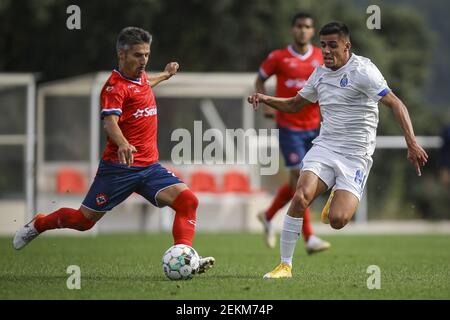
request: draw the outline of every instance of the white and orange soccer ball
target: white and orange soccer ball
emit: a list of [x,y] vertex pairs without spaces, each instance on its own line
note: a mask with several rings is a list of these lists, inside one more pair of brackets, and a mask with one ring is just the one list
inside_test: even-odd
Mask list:
[[162,259],[162,263],[164,274],[171,280],[186,280],[190,279],[194,276],[195,272],[198,268],[200,259],[198,254],[195,249],[187,245],[179,244],[171,247],[165,252]]

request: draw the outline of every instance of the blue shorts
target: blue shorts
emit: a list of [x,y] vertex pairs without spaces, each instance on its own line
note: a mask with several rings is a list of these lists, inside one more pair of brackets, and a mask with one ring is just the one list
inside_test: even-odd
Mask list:
[[122,202],[130,195],[134,192],[138,193],[148,200],[157,207],[161,206],[157,202],[156,198],[159,192],[168,187],[183,182],[177,177],[158,163],[145,167],[132,167],[107,161],[101,160],[98,169],[97,173],[88,193],[83,201],[82,205],[91,210],[102,212],[111,210]]
[[299,169],[302,160],[306,154],[312,146],[312,142],[318,135],[319,129],[302,131],[279,127],[279,142],[280,146],[285,162],[286,167],[292,169]]

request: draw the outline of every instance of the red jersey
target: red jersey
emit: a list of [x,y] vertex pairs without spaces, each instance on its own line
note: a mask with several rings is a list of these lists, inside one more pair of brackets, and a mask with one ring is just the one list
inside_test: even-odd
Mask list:
[[[275,74],[277,78],[276,89],[276,96],[285,98],[295,96],[312,73],[316,67],[323,64],[323,57],[320,48],[310,45],[308,51],[303,55],[296,52],[291,45],[286,48],[273,51],[269,55],[263,62],[260,67],[259,72],[260,77],[264,80]],[[279,127],[287,128],[297,130],[310,130],[318,128],[320,123],[320,112],[318,102],[304,106],[298,113],[286,113],[277,111],[276,116],[276,120]]]
[[[124,136],[130,144],[136,148],[137,152],[133,154],[134,158],[133,166],[147,166],[158,161],[157,136],[157,108],[155,98],[146,74],[144,71],[139,79],[130,79],[124,76],[118,70],[114,70],[108,79],[101,91],[101,114],[102,120],[105,116],[114,114],[120,116],[118,124]],[[119,162],[117,153],[118,147],[108,136],[107,144],[101,159],[115,162]]]

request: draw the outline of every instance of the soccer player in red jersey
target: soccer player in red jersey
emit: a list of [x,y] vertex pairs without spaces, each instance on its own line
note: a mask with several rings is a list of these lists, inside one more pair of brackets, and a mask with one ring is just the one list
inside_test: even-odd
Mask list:
[[[48,230],[59,228],[67,228],[84,231],[93,227],[104,214],[122,202],[133,192],[140,194],[154,205],[160,207],[168,206],[175,210],[175,218],[172,231],[175,244],[183,244],[192,246],[195,230],[198,199],[192,192],[179,178],[159,164],[157,144],[157,107],[152,87],[176,74],[179,64],[173,61],[166,66],[164,71],[148,78],[145,69],[149,59],[152,36],[145,30],[135,27],[127,27],[120,32],[117,41],[118,69],[113,70],[101,92],[101,115],[108,138],[106,146],[94,182],[79,209],[61,208],[50,214],[38,214],[16,233],[13,242],[14,249],[21,249],[40,234]],[[199,269],[195,271],[202,274],[214,264],[214,257],[201,258]]]
[[[276,121],[279,132],[279,142],[286,166],[290,170],[289,181],[280,187],[270,207],[265,212],[261,212],[258,216],[264,227],[264,235],[266,243],[270,248],[274,248],[276,244],[275,234],[271,225],[271,220],[278,211],[291,200],[294,194],[299,176],[301,162],[306,153],[312,146],[312,142],[317,136],[320,123],[320,112],[318,103],[313,103],[294,113],[288,113],[280,112],[266,106],[264,110],[266,117],[276,117]],[[293,43],[285,48],[271,52],[261,65],[258,74],[255,85],[257,92],[266,94],[265,81],[273,75],[276,75],[276,97],[293,97],[300,90],[315,68],[323,64],[321,49],[312,45],[311,40],[314,34],[313,17],[306,13],[297,13],[292,20],[292,29]],[[305,210],[302,234],[309,254],[329,249],[330,244],[314,235],[310,221],[309,209]]]

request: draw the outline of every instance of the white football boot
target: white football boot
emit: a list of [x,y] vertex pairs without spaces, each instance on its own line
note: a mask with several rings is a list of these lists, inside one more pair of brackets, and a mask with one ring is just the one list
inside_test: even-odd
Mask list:
[[260,212],[257,217],[258,217],[259,221],[263,224],[264,234],[264,239],[267,246],[272,249],[275,248],[276,244],[276,236],[272,226],[271,222],[266,219],[265,212]]
[[331,245],[330,244],[329,242],[325,241],[314,235],[311,235],[308,240],[306,244],[306,248],[307,252],[309,255],[315,253],[323,251],[329,249]]
[[201,274],[206,272],[210,269],[212,268],[215,263],[215,258],[213,257],[202,257],[200,256],[199,262],[199,266],[195,271],[196,274]]
[[13,240],[13,245],[14,249],[19,250],[26,246],[26,245],[34,239],[39,235],[39,232],[35,229],[34,224],[35,220],[41,216],[45,216],[42,214],[38,214],[29,222],[16,232],[16,233]]

